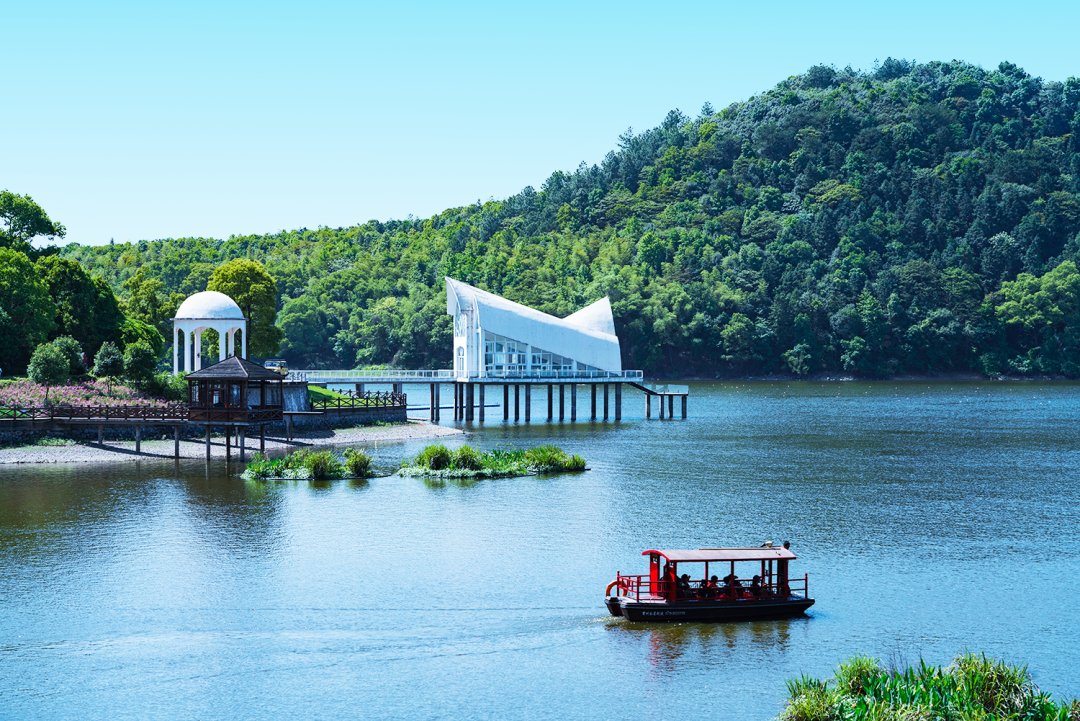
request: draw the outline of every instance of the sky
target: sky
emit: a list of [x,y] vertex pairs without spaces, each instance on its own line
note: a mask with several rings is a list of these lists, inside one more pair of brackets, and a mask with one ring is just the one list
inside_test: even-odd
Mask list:
[[600,162],[629,126],[639,131],[658,125],[671,108],[696,117],[705,101],[720,109],[820,63],[866,69],[889,56],[920,61],[961,59],[991,69],[1006,59],[1049,81],[1080,75],[1075,33],[1080,23],[1080,2],[729,3],[550,2],[546,3],[294,2],[77,3],[37,1],[4,4],[1,55],[5,69],[0,188],[30,196],[68,230],[64,242],[95,244],[149,239],[240,235],[433,215],[451,207],[510,196],[529,185],[539,188],[552,172]]

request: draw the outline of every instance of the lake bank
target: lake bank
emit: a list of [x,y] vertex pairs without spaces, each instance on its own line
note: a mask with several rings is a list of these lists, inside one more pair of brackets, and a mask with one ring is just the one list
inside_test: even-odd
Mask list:
[[[63,445],[27,445],[0,447],[0,464],[70,463],[124,461],[140,458],[169,459],[174,457],[174,440],[169,439],[142,440],[140,454],[135,454],[135,442],[126,440],[105,441],[103,445],[86,441],[77,441]],[[362,426],[350,428],[319,430],[296,430],[292,442],[283,437],[266,437],[266,452],[270,454],[298,447],[361,444],[385,441],[410,441],[462,435],[462,430],[421,422],[411,421],[405,424]],[[201,437],[181,438],[180,458],[204,458],[206,452],[205,439]],[[216,459],[223,458],[225,453],[225,435],[211,435],[212,456]],[[249,454],[259,450],[258,434],[247,437],[246,443]],[[232,458],[239,459],[234,435]]]

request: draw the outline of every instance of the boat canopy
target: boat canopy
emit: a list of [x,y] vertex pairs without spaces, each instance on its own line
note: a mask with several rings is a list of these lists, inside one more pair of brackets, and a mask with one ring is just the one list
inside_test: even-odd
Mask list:
[[781,547],[755,547],[753,548],[713,548],[682,550],[652,550],[644,551],[642,555],[658,554],[670,562],[679,563],[683,562],[748,561],[795,560],[796,556],[788,549]]

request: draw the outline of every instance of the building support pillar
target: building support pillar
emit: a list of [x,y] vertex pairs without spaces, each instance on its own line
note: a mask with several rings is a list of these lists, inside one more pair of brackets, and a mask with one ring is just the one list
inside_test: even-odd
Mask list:
[[514,418],[515,422],[519,421],[520,417],[520,384],[514,384]]
[[528,383],[525,386],[525,420],[527,424],[531,421],[531,389],[534,384]]
[[651,402],[652,394],[646,393],[646,419],[651,419]]
[[435,384],[429,384],[429,422],[435,422],[436,395],[435,388]]
[[365,383],[355,383],[355,395],[359,396],[364,392],[365,388]]
[[681,395],[682,415],[682,419],[687,419],[687,395]]
[[509,384],[503,383],[503,420],[506,421],[509,419],[509,412],[510,408],[509,403]]
[[562,422],[565,417],[565,384],[559,383],[559,421]]
[[591,412],[590,419],[595,421],[597,417],[597,384],[592,382],[591,387]]
[[673,420],[674,416],[674,396],[668,396],[668,418]]
[[603,419],[606,421],[609,417],[609,384],[604,382],[603,387]]
[[665,407],[664,409],[665,402],[665,398],[663,395],[659,395],[658,398],[659,403],[658,416],[660,420],[663,420],[665,416]]
[[571,414],[570,416],[571,422],[576,422],[577,412],[577,384],[575,383],[570,384],[571,406]]
[[622,383],[615,383],[615,421],[620,421],[622,413]]
[[454,391],[453,403],[454,409],[454,420],[457,421],[458,419],[458,403],[459,385],[456,381],[453,385]]
[[475,402],[474,395],[474,383],[466,383],[466,400],[467,406],[465,410],[465,420],[471,423],[474,419]]
[[553,384],[547,384],[547,422],[552,422],[553,418]]
[[479,422],[483,423],[485,416],[485,384],[481,383],[479,384],[479,393],[478,418]]

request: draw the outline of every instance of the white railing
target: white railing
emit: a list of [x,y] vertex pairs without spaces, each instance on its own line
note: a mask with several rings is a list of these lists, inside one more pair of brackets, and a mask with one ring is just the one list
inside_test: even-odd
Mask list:
[[593,381],[612,380],[640,382],[643,378],[643,372],[639,370],[615,371],[538,371],[489,373],[482,375],[476,372],[471,372],[448,370],[291,370],[287,378],[310,382],[332,382],[347,383],[360,382],[383,383],[410,383],[464,380],[483,380],[487,379],[510,380],[570,380]]

